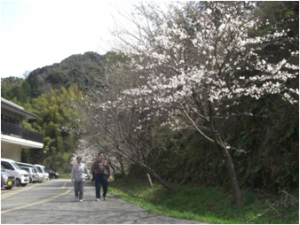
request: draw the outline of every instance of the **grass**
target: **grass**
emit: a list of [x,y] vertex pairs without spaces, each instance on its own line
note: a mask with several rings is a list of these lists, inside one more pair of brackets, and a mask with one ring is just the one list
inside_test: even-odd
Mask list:
[[[184,219],[199,221],[199,222],[237,224],[256,223],[265,224],[263,223],[283,224],[299,224],[299,209],[298,202],[291,197],[284,194],[273,195],[263,194],[263,195],[249,191],[244,191],[244,204],[237,206],[232,203],[232,196],[219,188],[204,188],[192,186],[175,186],[174,192],[169,192],[160,185],[154,184],[153,188],[149,188],[146,183],[141,183],[140,181],[132,180],[127,184],[122,180],[110,182],[109,193],[129,202],[133,203],[141,207],[154,214],[169,216]],[[298,195],[298,190],[296,194]]]
[[59,178],[64,179],[71,179],[71,172],[67,173],[62,173],[58,172],[59,174]]

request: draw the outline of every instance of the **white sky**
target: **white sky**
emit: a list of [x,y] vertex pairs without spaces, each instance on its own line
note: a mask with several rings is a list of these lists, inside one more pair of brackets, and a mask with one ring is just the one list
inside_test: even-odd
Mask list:
[[[71,0],[8,1],[1,1],[1,22],[0,45],[0,72],[1,78],[10,76],[23,77],[24,71],[29,71],[59,62],[73,54],[81,54],[88,51],[98,52],[100,54],[104,54],[111,48],[105,41],[110,39],[110,31],[115,25],[113,17],[117,17],[118,14],[115,5],[120,5],[121,1],[85,0],[87,1]],[[129,7],[131,3],[127,1],[123,2],[121,8],[123,9]]]

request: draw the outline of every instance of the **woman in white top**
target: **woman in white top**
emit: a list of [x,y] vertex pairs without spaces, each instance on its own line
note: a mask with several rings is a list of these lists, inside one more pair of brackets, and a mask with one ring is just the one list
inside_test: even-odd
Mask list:
[[71,175],[71,182],[74,183],[75,199],[75,201],[83,202],[84,185],[86,174],[90,179],[90,175],[89,172],[84,163],[81,163],[82,159],[82,157],[81,156],[77,156],[76,160],[77,162],[73,164]]

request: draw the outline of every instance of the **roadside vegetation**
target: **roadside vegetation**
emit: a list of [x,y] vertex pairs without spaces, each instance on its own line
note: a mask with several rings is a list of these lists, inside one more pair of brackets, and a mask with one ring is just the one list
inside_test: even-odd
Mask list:
[[166,190],[163,186],[154,183],[153,187],[149,188],[146,182],[142,182],[138,180],[129,179],[127,184],[123,179],[117,181],[111,182],[109,188],[109,193],[126,201],[130,202],[143,208],[151,213],[178,218],[210,223],[243,224],[252,223],[265,224],[299,224],[299,219],[298,190],[293,192],[293,194],[283,192],[275,194],[269,194],[263,191],[243,191],[243,195],[244,201],[242,205],[237,206],[232,203],[232,197],[230,191],[221,188],[203,187],[199,187],[191,185],[184,185],[180,186],[174,184],[174,191],[170,192]]
[[59,178],[62,179],[71,179],[71,172],[67,173],[66,172],[62,173],[58,172],[59,174]]

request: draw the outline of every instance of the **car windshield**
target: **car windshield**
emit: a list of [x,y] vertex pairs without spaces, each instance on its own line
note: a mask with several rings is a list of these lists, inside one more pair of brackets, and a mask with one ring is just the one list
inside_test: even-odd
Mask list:
[[34,172],[37,173],[38,173],[38,171],[37,167],[33,166],[35,167],[32,167]]
[[40,167],[36,167],[38,171],[38,172],[43,173]]
[[21,168],[15,163],[13,162],[10,164],[14,165],[15,168],[19,170],[21,170]]
[[21,167],[21,169],[26,170],[28,172],[29,172],[29,168]]

